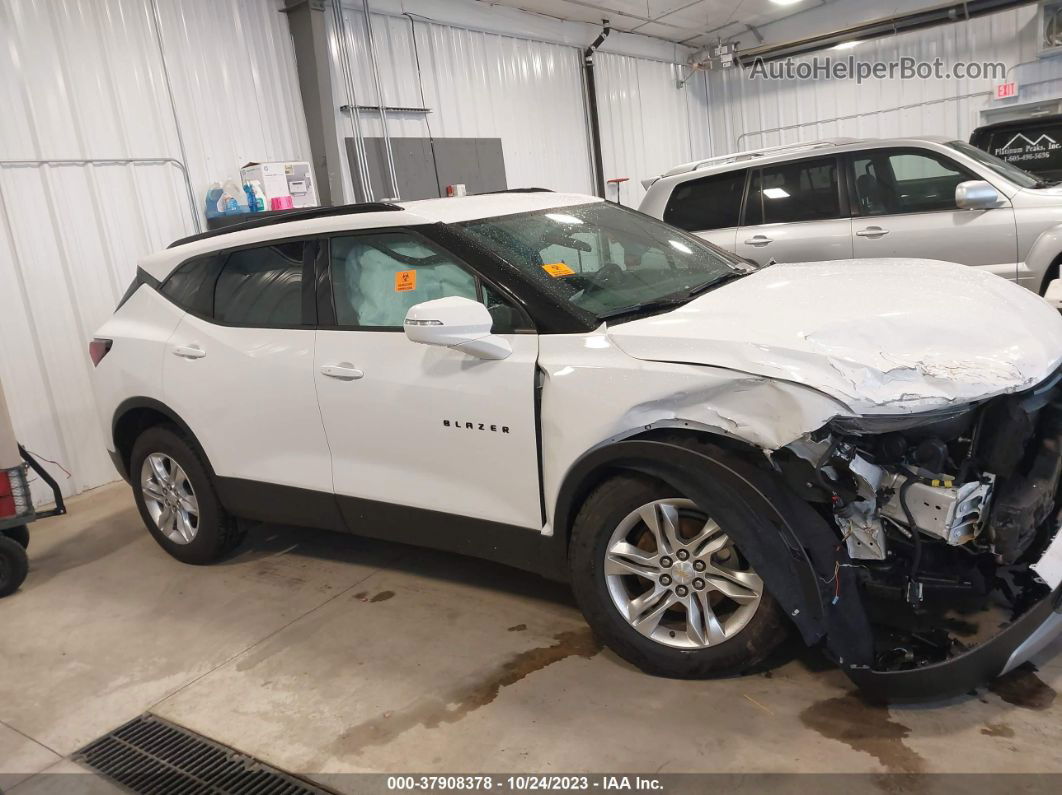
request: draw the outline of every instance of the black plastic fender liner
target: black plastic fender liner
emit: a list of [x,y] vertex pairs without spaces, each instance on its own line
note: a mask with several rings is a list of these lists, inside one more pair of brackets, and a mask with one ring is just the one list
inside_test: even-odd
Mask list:
[[842,667],[871,665],[873,657],[872,631],[861,598],[856,575],[845,549],[827,523],[811,507],[790,492],[777,478],[711,446],[702,451],[667,442],[639,440],[617,442],[590,451],[573,466],[561,488],[554,517],[555,532],[565,540],[587,488],[602,471],[637,471],[664,482],[706,509],[733,539],[797,627],[808,646],[825,638],[828,649]]

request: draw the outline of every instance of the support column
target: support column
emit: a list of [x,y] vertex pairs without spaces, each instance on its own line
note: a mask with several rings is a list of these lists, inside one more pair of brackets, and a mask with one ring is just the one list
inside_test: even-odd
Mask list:
[[326,12],[328,5],[324,0],[287,0],[285,11],[294,44],[299,81],[317,186],[322,205],[342,204],[344,200],[343,186],[344,177],[332,81]]

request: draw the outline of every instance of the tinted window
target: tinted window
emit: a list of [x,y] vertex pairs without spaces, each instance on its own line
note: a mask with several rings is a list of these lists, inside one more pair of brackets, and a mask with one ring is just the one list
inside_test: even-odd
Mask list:
[[439,298],[457,296],[479,301],[476,278],[456,262],[452,256],[422,238],[403,232],[382,232],[377,234],[333,239],[331,243],[332,279],[337,321],[340,326],[388,328],[401,328],[407,312],[415,304]]
[[301,324],[303,250],[305,245],[301,242],[275,244],[233,252],[227,259],[217,281],[214,297],[214,320],[228,324],[261,327],[289,327]]
[[162,286],[161,292],[172,301],[186,311],[208,318],[213,316],[213,294],[221,259],[214,254],[187,261],[174,270]]
[[841,214],[838,190],[838,171],[835,157],[778,164],[764,168],[755,174],[750,188],[746,224],[813,221],[840,218]]
[[741,201],[747,171],[741,170],[676,184],[662,217],[665,222],[686,230],[699,231],[738,226]]
[[977,141],[977,145],[984,149],[990,154],[1010,164],[1035,173],[1056,176],[1062,173],[1062,121],[1055,120],[1047,123],[1020,124],[1004,129],[994,130]]
[[855,155],[852,160],[855,179],[856,199],[862,215],[875,215],[934,211],[955,209],[955,188],[960,182],[978,178],[947,157],[928,152],[878,150]]

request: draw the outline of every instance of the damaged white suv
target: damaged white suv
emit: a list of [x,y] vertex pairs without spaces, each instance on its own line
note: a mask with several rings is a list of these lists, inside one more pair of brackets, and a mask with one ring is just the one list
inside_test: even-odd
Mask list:
[[[205,564],[230,552],[242,539],[242,518],[328,528],[468,553],[570,581],[590,625],[616,652],[650,673],[681,677],[732,674],[763,662],[793,626],[808,644],[820,644],[857,683],[894,698],[940,697],[962,691],[1023,661],[1061,629],[1062,541],[1052,541],[1059,526],[1062,413],[1062,317],[1036,295],[990,274],[943,262],[877,260],[754,267],[660,221],[591,197],[526,191],[464,198],[305,211],[190,238],[143,260],[128,295],[91,344],[98,400],[116,466],[129,478],[145,524],[163,548],[182,561]],[[955,627],[992,628],[988,633],[960,636]]]

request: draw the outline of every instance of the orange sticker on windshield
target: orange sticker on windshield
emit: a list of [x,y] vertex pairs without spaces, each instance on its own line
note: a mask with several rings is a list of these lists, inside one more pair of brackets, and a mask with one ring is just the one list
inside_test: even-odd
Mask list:
[[543,264],[542,267],[551,277],[556,278],[572,275],[575,273],[571,268],[561,261],[560,263]]
[[416,270],[406,270],[395,273],[395,286],[394,288],[396,292],[412,291],[416,289]]

